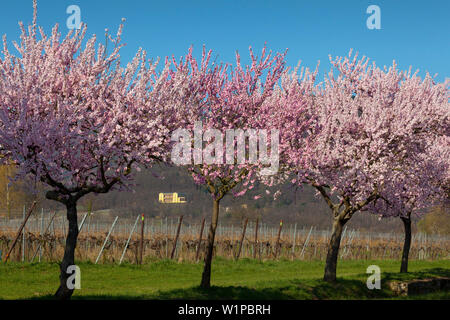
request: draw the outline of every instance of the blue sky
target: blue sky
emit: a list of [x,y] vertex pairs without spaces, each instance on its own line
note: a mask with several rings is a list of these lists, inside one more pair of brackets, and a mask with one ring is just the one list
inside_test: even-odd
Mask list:
[[[182,56],[192,44],[196,55],[200,56],[203,45],[215,52],[218,61],[234,62],[234,54],[237,49],[242,56],[244,62],[248,62],[248,48],[250,44],[258,54],[266,41],[269,48],[275,51],[283,51],[288,47],[287,64],[294,67],[301,59],[303,65],[314,68],[319,59],[321,63],[321,74],[329,68],[328,55],[347,55],[350,48],[374,60],[381,66],[391,64],[395,58],[401,69],[406,69],[410,66],[421,71],[422,76],[426,70],[433,74],[438,73],[437,81],[441,81],[450,76],[450,0],[409,1],[391,0],[387,1],[345,0],[336,1],[320,0],[275,1],[271,0],[192,0],[176,1],[132,0],[126,1],[104,0],[38,0],[38,22],[48,32],[55,23],[59,23],[63,34],[67,32],[66,21],[69,16],[65,9],[70,5],[78,5],[81,10],[81,20],[88,25],[88,35],[95,33],[102,39],[105,27],[115,31],[123,16],[127,19],[123,39],[128,45],[122,51],[123,59],[130,59],[140,47],[145,48],[151,57]],[[32,0],[15,0],[2,3],[0,14],[0,32],[7,35],[9,41],[18,39],[19,34],[18,21],[30,22],[32,17]],[[381,30],[369,30],[365,23],[369,16],[366,12],[368,5],[378,5],[381,10]]]

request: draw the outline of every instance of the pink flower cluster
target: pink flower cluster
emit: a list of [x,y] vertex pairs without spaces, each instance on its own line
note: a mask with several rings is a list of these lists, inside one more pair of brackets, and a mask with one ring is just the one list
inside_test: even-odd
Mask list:
[[423,80],[415,73],[399,71],[395,63],[388,68],[381,69],[363,57],[354,56],[330,58],[332,67],[323,82],[317,83],[317,70],[285,68],[285,53],[268,53],[265,47],[258,58],[250,47],[251,65],[243,66],[237,52],[235,65],[211,63],[211,51],[204,50],[200,63],[193,57],[192,49],[179,61],[166,58],[162,72],[156,72],[158,62],[148,61],[145,51],[139,50],[126,67],[122,67],[120,57],[122,24],[114,38],[107,35],[114,47],[110,52],[93,37],[82,47],[87,27],[69,33],[63,40],[56,25],[49,36],[36,26],[36,16],[27,31],[22,24],[20,43],[14,43],[18,55],[11,54],[4,36],[3,43],[3,57],[0,61],[0,135],[1,161],[17,163],[20,178],[33,175],[63,196],[81,196],[89,192],[102,193],[116,187],[130,186],[133,166],[150,166],[156,161],[169,162],[172,145],[171,133],[178,128],[193,130],[196,122],[201,121],[203,130],[213,128],[224,132],[228,129],[279,129],[279,149],[280,169],[277,175],[266,177],[259,175],[265,163],[213,164],[197,164],[187,166],[195,182],[206,185],[214,198],[220,199],[230,191],[237,197],[261,182],[270,186],[288,180],[300,185],[306,183],[315,186],[333,210],[343,207],[353,211],[364,210],[388,216],[410,213],[441,199],[448,193],[449,177],[449,81],[437,84],[428,74]]

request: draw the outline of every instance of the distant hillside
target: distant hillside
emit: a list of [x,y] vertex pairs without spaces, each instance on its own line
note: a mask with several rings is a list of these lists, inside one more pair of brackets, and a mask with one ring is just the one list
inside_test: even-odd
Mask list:
[[[194,184],[191,178],[184,170],[175,167],[157,166],[150,170],[143,170],[136,175],[136,185],[133,191],[114,191],[107,194],[95,195],[89,195],[81,199],[79,203],[79,210],[85,210],[91,202],[93,210],[111,209],[116,214],[120,216],[134,215],[141,213],[155,217],[176,217],[183,214],[186,222],[199,222],[202,217],[209,217],[212,209],[211,196],[203,187]],[[264,223],[277,224],[282,220],[287,224],[296,223],[300,226],[315,226],[319,229],[331,229],[331,213],[322,198],[316,196],[313,188],[306,186],[300,190],[287,184],[280,187],[282,194],[277,200],[265,195],[265,190],[263,186],[256,187],[244,196],[236,198],[231,194],[227,195],[221,202],[221,211],[219,222],[226,224],[238,224],[246,217],[254,221],[258,216]],[[380,232],[403,232],[403,226],[399,219],[394,218],[379,220],[377,216],[364,213],[356,213],[348,224],[349,228],[355,228]],[[157,201],[159,192],[177,192],[185,195],[188,203],[182,204],[162,204]],[[39,191],[39,206],[48,209],[65,209],[54,201],[43,199],[44,190]],[[22,209],[15,209],[14,215],[22,217]],[[253,197],[258,194],[264,195],[259,199],[254,201]],[[33,197],[27,196],[26,200],[29,204]]]
[[[201,217],[209,217],[212,209],[211,196],[203,187],[194,184],[190,176],[183,169],[162,166],[151,170],[144,170],[137,175],[135,192],[113,192],[109,194],[97,196],[91,196],[83,201],[84,206],[92,199],[94,209],[112,208],[119,214],[125,215],[142,213],[156,217],[174,217],[183,214],[185,221],[200,221]],[[286,185],[281,186],[282,194],[276,201],[270,196],[264,196],[257,200],[252,199],[257,194],[266,195],[264,186],[257,187],[242,197],[235,197],[231,194],[227,195],[221,202],[221,208],[220,223],[238,223],[246,217],[255,220],[258,215],[265,223],[278,224],[281,219],[286,223],[296,223],[301,226],[315,226],[320,229],[329,229],[331,225],[331,213],[322,198],[315,196],[315,190],[307,185],[301,189]],[[354,228],[382,231],[402,231],[402,224],[399,219],[384,219],[380,222],[377,216],[364,213],[357,213],[349,223],[349,227]],[[159,204],[158,199],[159,192],[176,192],[184,194],[188,202],[184,204]],[[155,177],[152,171],[157,173],[164,178]]]

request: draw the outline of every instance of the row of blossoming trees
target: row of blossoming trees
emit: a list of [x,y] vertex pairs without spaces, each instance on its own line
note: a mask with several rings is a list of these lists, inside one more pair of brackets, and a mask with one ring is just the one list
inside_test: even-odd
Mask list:
[[[334,282],[342,228],[356,212],[365,211],[384,216],[400,216],[405,225],[405,247],[401,270],[406,272],[411,235],[411,215],[449,196],[449,104],[448,83],[435,83],[429,75],[423,80],[410,72],[399,71],[395,64],[387,69],[381,69],[358,56],[330,59],[331,69],[322,82],[316,81],[317,71],[285,67],[285,53],[262,52],[259,58],[250,50],[250,65],[242,65],[238,53],[234,65],[211,62],[211,52],[203,51],[201,62],[195,59],[191,50],[180,60],[166,58],[161,72],[157,71],[158,61],[148,60],[145,51],[139,50],[125,68],[120,58],[122,24],[114,38],[107,35],[113,47],[109,53],[105,45],[97,44],[95,35],[85,42],[86,25],[62,38],[56,25],[49,36],[36,24],[36,2],[33,23],[27,28],[20,24],[22,31],[19,43],[14,43],[17,54],[11,52],[4,37],[3,56],[0,60],[0,143],[2,162],[16,164],[19,178],[34,178],[50,187],[45,196],[66,206],[69,226],[64,255],[60,267],[60,285],[55,295],[62,299],[70,298],[74,290],[67,288],[67,267],[73,265],[78,233],[77,201],[86,194],[132,187],[133,173],[140,167],[150,167],[156,163],[170,163],[173,144],[172,133],[181,128],[200,130],[205,136],[183,141],[195,148],[190,163],[184,166],[195,182],[205,186],[212,196],[213,207],[201,284],[205,288],[210,286],[212,257],[221,198],[230,193],[239,196],[259,183],[266,184],[271,191],[278,183],[289,181],[300,186],[307,184],[313,186],[328,205],[334,220],[323,280]],[[260,174],[267,166],[267,157],[246,158],[240,163],[227,158],[223,145],[224,135],[207,135],[210,127],[225,133],[227,129],[242,130],[276,129],[269,140],[260,141],[257,153],[261,153],[261,145],[267,144],[268,152],[279,154],[279,171],[269,176]],[[213,154],[215,161],[204,162],[202,158]]]

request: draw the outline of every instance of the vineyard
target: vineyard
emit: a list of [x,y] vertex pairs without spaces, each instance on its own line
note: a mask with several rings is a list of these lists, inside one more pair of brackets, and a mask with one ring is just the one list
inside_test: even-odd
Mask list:
[[[140,217],[136,219],[117,218],[115,224],[113,220],[82,214],[79,218],[81,228],[77,244],[76,259],[80,261],[90,261],[94,263],[139,263],[141,238],[142,233],[143,262],[161,259],[174,259],[178,261],[198,261],[202,259],[206,248],[206,238],[209,227],[207,223],[202,227],[202,221],[195,223],[179,223],[179,219],[146,219],[143,229]],[[330,231],[295,225],[283,224],[279,226],[268,225],[261,221],[248,221],[247,225],[219,225],[217,229],[214,255],[229,259],[249,258],[264,260],[281,259],[304,260],[308,261],[325,259],[330,236]],[[37,262],[51,262],[60,261],[63,255],[67,230],[67,223],[61,215],[53,216],[42,214],[40,218],[30,219],[10,256],[10,261]],[[363,232],[347,228],[343,233],[339,258],[345,260],[397,260],[401,258],[404,234]],[[430,236],[420,233],[413,236],[410,256],[411,260],[431,260],[448,259],[450,254],[450,238],[436,235]],[[11,245],[21,222],[19,219],[0,221],[0,251],[5,254]]]
[[[379,5],[351,4],[271,4],[254,2],[192,4],[184,1],[166,6],[165,2],[122,6],[112,3],[54,6],[39,0],[18,0],[29,4],[29,17],[24,20],[25,4],[5,6],[0,72],[0,299],[37,297],[69,300],[83,288],[82,298],[205,298],[212,299],[253,297],[287,299],[394,298],[396,294],[425,294],[427,298],[447,298],[450,287],[450,84],[448,59],[441,58],[448,21],[441,6],[386,5],[382,29]],[[186,304],[177,315],[199,315],[205,312]],[[429,19],[415,28],[405,28],[413,17]],[[353,310],[331,307],[335,317]],[[248,304],[238,313],[236,304],[236,315],[253,314]],[[238,295],[216,290],[245,291]],[[8,26],[19,18],[19,29]],[[141,274],[130,282],[135,268]],[[310,268],[298,278],[299,268]]]

